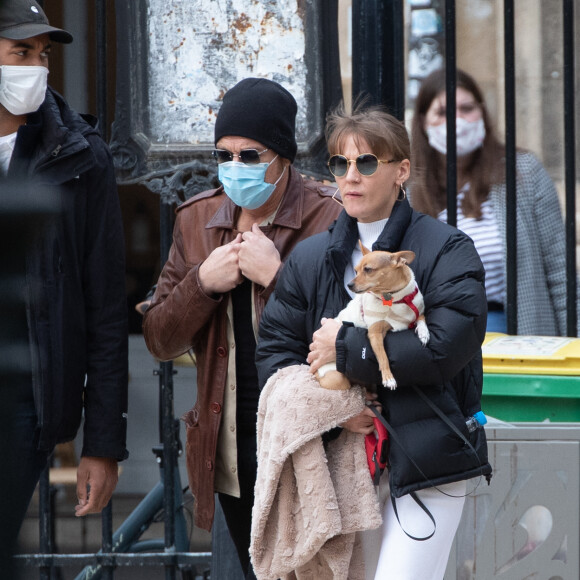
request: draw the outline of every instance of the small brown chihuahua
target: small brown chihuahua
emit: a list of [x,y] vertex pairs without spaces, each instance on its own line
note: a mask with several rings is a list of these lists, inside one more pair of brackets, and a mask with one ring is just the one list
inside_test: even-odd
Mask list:
[[[391,370],[384,346],[384,339],[387,332],[414,328],[422,344],[426,345],[429,339],[429,332],[425,321],[423,297],[417,286],[413,272],[408,265],[416,257],[413,251],[402,251],[394,253],[383,251],[370,251],[361,244],[363,258],[355,269],[356,277],[347,285],[356,295],[339,314],[336,319],[342,322],[352,322],[356,327],[366,328],[371,346],[377,358],[382,377],[383,386],[394,390],[397,385]],[[345,390],[350,388],[350,383],[346,377],[337,370],[335,363],[328,363],[320,368],[316,375],[322,387],[334,390]]]

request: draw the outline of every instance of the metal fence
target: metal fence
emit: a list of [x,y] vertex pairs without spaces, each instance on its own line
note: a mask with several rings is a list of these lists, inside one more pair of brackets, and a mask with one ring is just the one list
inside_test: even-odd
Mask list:
[[[535,424],[520,428],[500,427],[489,431],[491,458],[495,473],[491,488],[481,486],[468,504],[445,580],[523,578],[578,578],[579,492],[579,463],[580,429],[572,425],[553,427]],[[82,564],[89,566],[79,578],[113,578],[115,568],[122,566],[162,566],[167,579],[197,577],[196,567],[209,561],[210,554],[189,553],[180,539],[180,485],[178,471],[163,466],[175,466],[178,447],[173,406],[173,372],[171,363],[163,363],[159,369],[162,443],[158,455],[162,468],[162,481],[148,501],[123,530],[121,535],[131,533],[133,538],[123,544],[112,530],[111,506],[106,509],[102,518],[102,551],[97,554],[53,554],[51,495],[48,474],[44,474],[40,487],[40,553],[18,556],[19,565],[38,570],[41,579],[56,578],[60,567]],[[404,117],[405,89],[404,0],[353,0],[352,52],[353,94],[367,93],[375,102],[385,104],[400,118]],[[577,336],[576,236],[575,65],[574,0],[562,0],[564,99],[562,106],[565,136],[565,220],[567,251],[567,328],[569,336]],[[514,0],[504,0],[505,99],[507,175],[508,333],[517,335],[516,236],[515,112]],[[451,224],[456,220],[455,74],[446,74],[448,145],[448,214]],[[96,0],[98,75],[98,113],[102,128],[106,126],[107,41],[105,0]],[[524,546],[513,530],[532,507],[546,504],[542,497],[547,489],[553,497],[549,517],[541,510],[531,510],[543,539],[532,546]],[[445,65],[448,72],[456,69],[455,1],[445,0],[444,6]],[[164,510],[165,538],[155,545],[137,544],[143,523],[149,517],[152,504]],[[167,256],[170,244],[173,206],[162,202],[162,259]],[[140,22],[144,23],[146,6],[141,4]],[[334,10],[337,4],[328,0],[326,7]],[[532,552],[536,555],[523,561],[523,556]],[[130,58],[129,53],[118,56]]]

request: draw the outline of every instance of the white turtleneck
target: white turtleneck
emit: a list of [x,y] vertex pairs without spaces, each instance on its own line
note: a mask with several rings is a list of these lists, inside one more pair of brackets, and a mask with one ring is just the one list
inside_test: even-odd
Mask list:
[[[368,223],[357,222],[359,236],[359,240],[365,248],[372,250],[372,246],[376,241],[388,222],[388,218]],[[346,268],[344,278],[344,284],[347,291],[352,298],[355,294],[349,290],[347,284],[352,281],[355,276],[355,266],[359,263],[362,258],[362,252],[358,243],[354,249],[349,263]]]

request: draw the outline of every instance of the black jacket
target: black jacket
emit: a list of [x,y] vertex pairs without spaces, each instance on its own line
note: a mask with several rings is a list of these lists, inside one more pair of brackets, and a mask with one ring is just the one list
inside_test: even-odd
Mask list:
[[40,428],[39,448],[49,450],[57,443],[73,439],[76,435],[84,412],[83,456],[111,457],[120,460],[127,457],[126,445],[128,338],[123,229],[112,159],[108,149],[98,132],[94,118],[81,116],[71,109],[61,97],[49,88],[44,102],[38,112],[28,115],[27,124],[20,126],[8,175],[42,195],[45,187],[57,197],[58,212],[38,237],[27,258],[27,315],[31,347],[33,387]]
[[[485,334],[487,307],[484,285],[484,269],[471,240],[458,230],[413,210],[406,200],[396,203],[391,216],[372,250],[413,250],[417,256],[411,265],[425,300],[426,319],[431,339],[425,348],[412,330],[388,333],[385,342],[391,368],[399,387],[394,391],[377,387],[384,415],[394,429],[401,445],[391,435],[389,455],[390,488],[397,497],[414,490],[491,473],[484,430],[480,429],[470,436],[465,425],[466,418],[479,410],[483,378],[481,348]],[[344,287],[344,273],[358,239],[357,222],[343,212],[330,231],[311,237],[298,245],[288,261],[264,312],[260,326],[257,362],[261,386],[280,368],[306,362],[309,344],[323,317],[335,317],[350,299]],[[381,385],[380,371],[364,329],[343,325],[337,338],[337,368],[353,382],[369,385]],[[471,442],[478,455],[426,404],[412,387],[418,387]]]

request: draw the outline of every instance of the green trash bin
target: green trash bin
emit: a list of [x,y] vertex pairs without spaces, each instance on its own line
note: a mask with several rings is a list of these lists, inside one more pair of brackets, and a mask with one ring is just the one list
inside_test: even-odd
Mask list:
[[482,407],[485,414],[507,422],[540,422],[548,420],[552,422],[580,422],[580,338],[530,336],[511,336],[495,333],[488,333],[482,347],[484,377]]

